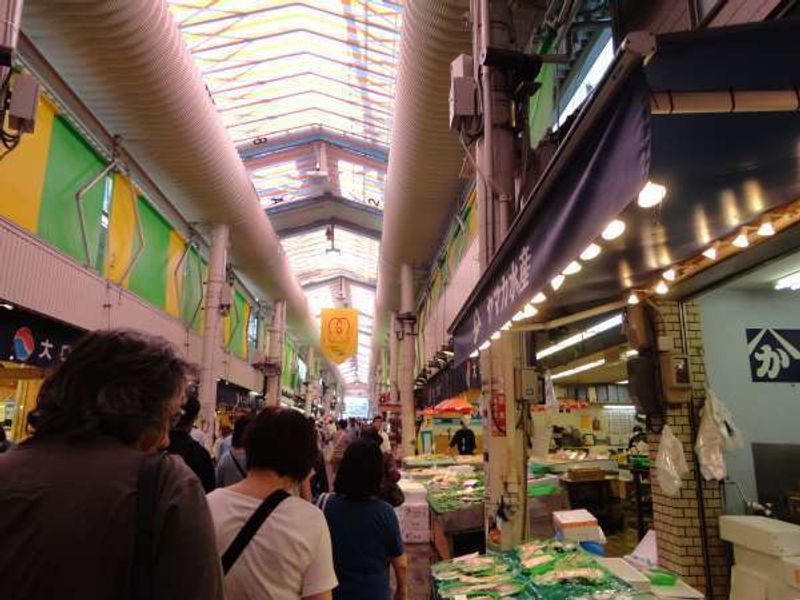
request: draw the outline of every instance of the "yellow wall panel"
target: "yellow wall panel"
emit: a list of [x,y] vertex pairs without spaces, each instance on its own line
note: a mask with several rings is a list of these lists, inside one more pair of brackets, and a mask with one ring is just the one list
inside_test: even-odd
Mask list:
[[180,303],[183,281],[183,271],[179,272],[176,278],[175,274],[180,260],[184,253],[186,245],[178,233],[173,230],[170,233],[166,274],[166,291],[165,308],[166,312],[172,316],[179,318],[181,313],[180,308]]
[[116,173],[114,177],[109,223],[106,268],[106,277],[115,284],[121,284],[127,288],[128,281],[122,282],[123,277],[128,269],[134,254],[134,244],[138,244],[137,231],[136,195],[132,182],[122,174]]
[[33,233],[37,231],[41,198],[45,177],[53,122],[56,112],[54,105],[41,95],[38,108],[34,134],[25,134],[16,149],[4,156],[0,162],[0,215]]

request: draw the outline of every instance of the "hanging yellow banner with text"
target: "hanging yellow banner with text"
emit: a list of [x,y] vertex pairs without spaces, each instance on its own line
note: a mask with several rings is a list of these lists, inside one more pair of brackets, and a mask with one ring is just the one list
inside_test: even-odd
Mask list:
[[346,308],[338,309],[321,309],[321,347],[323,354],[336,364],[340,364],[357,353],[358,343],[358,310]]

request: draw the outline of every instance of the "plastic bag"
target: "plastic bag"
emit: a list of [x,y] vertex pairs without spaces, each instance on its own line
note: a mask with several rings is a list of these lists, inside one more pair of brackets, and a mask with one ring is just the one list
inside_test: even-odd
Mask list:
[[701,420],[695,450],[697,454],[702,475],[707,480],[723,480],[727,473],[724,455],[724,451],[743,447],[743,439],[740,431],[734,424],[731,412],[727,407],[714,393],[711,389],[707,388],[705,405],[701,413]]
[[545,409],[557,413],[559,410],[559,404],[556,395],[550,372],[548,369],[544,376],[544,385]]
[[689,471],[685,458],[682,444],[672,431],[669,425],[665,425],[662,431],[656,461],[657,479],[664,493],[669,496],[674,497],[679,496],[683,478]]
[[726,466],[723,454],[724,442],[720,430],[714,417],[712,406],[707,402],[701,413],[701,420],[695,447],[702,476],[707,480],[723,480],[726,475]]
[[710,388],[706,388],[706,408],[709,408],[717,425],[723,444],[724,450],[730,450],[744,447],[744,441],[741,432],[734,422],[732,414],[728,408],[716,395]]

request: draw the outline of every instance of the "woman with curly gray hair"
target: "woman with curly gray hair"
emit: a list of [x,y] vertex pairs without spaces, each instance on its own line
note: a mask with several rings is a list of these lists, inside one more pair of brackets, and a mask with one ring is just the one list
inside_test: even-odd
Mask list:
[[0,456],[0,575],[6,599],[77,598],[96,600],[182,598],[213,600],[222,599],[221,572],[210,517],[199,480],[180,459],[159,453],[166,444],[171,420],[179,413],[187,380],[194,371],[167,340],[128,330],[105,330],[87,334],[43,383],[35,410],[29,416],[31,436],[14,451]]

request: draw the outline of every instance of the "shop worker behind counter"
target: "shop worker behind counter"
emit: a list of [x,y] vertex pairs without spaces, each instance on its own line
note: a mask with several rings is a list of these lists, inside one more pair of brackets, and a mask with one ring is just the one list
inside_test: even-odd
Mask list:
[[474,432],[469,427],[469,418],[466,417],[462,419],[462,426],[455,434],[451,440],[449,446],[451,448],[456,447],[460,455],[473,455],[476,448],[476,440]]
[[216,600],[223,598],[221,573],[212,524],[200,481],[180,458],[156,453],[166,445],[171,418],[179,411],[187,378],[193,371],[168,341],[128,330],[105,330],[87,334],[73,349],[65,361],[47,376],[39,393],[37,406],[28,419],[33,435],[12,452],[0,455],[0,592],[4,600],[40,600],[51,599],[110,600],[170,599]]

